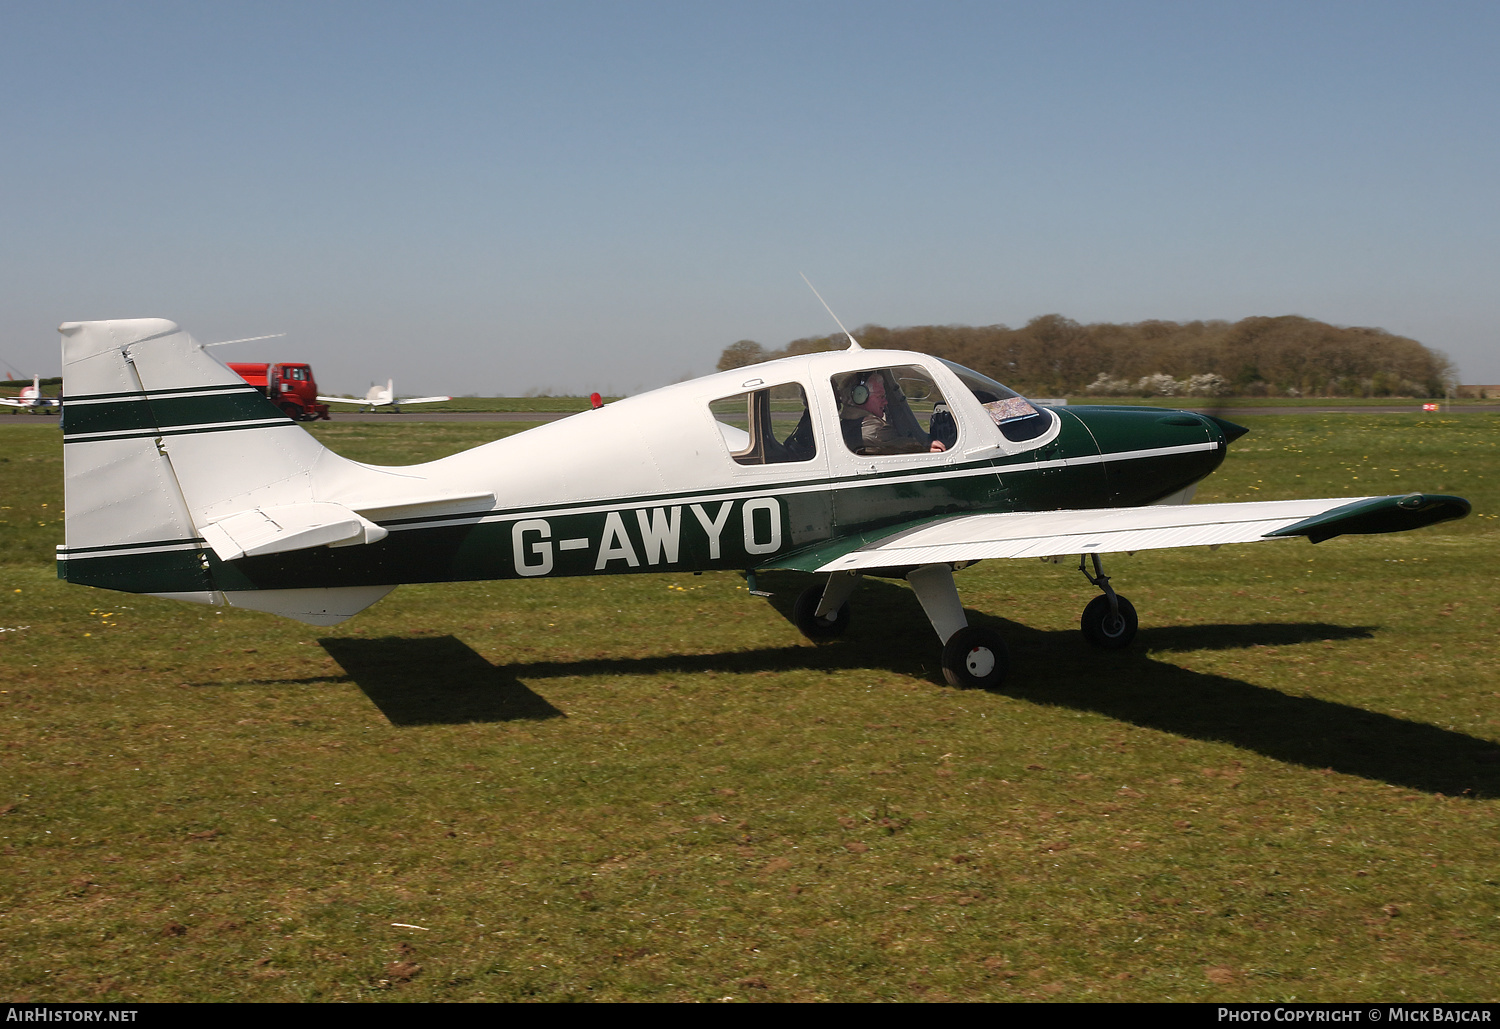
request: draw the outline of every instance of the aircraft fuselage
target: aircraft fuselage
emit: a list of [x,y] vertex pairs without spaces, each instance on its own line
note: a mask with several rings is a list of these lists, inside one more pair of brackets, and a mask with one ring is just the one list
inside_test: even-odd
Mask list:
[[[385,469],[394,496],[402,490],[489,489],[497,499],[489,510],[377,520],[388,536],[362,546],[318,547],[222,561],[199,540],[176,540],[68,556],[68,581],[150,593],[318,588],[425,582],[776,567],[813,569],[841,546],[850,549],[907,526],[958,513],[1037,511],[1144,505],[1171,498],[1213,471],[1223,459],[1228,440],[1223,423],[1191,413],[1127,407],[1053,408],[1040,415],[1051,423],[1031,439],[1009,441],[976,395],[941,362],[906,352],[852,351],[792,358],[663,388],[425,465]],[[898,368],[928,376],[956,423],[953,443],[940,453],[865,454],[856,452],[839,430],[849,414],[834,385],[853,370]],[[245,421],[258,433],[302,433],[249,389],[230,397],[220,387],[212,397],[183,390],[174,396],[79,405],[65,419],[66,442],[96,441],[114,434],[158,433],[163,453],[172,454],[175,437],[230,430]],[[813,453],[800,459],[752,462],[733,456],[737,438],[710,410],[721,398],[801,392]],[[793,425],[793,409],[762,424],[772,447]],[[336,488],[314,499],[340,501]]]

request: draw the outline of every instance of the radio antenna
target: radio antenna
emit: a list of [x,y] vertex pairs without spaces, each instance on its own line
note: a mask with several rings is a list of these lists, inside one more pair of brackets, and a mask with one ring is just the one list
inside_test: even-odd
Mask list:
[[284,333],[280,333],[211,343],[203,345],[204,349],[214,347],[232,344],[266,339],[283,337],[288,334]]
[[834,313],[805,275],[799,271],[800,275],[829,314],[850,342],[849,350],[863,350],[861,346]]

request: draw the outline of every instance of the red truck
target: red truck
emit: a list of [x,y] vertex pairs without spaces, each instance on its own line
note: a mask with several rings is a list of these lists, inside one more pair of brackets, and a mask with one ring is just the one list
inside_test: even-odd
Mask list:
[[229,362],[228,367],[258,389],[290,418],[295,421],[329,420],[329,407],[317,400],[317,389],[310,365],[293,363],[241,363]]

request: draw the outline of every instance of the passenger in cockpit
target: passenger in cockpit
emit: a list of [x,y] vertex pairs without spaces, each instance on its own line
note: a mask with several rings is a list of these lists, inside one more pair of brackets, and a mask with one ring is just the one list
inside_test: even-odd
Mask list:
[[938,453],[946,449],[943,443],[922,430],[900,390],[889,387],[887,373],[877,370],[855,375],[846,383],[841,396],[841,414],[846,441],[852,450],[863,455],[881,455],[929,452]]

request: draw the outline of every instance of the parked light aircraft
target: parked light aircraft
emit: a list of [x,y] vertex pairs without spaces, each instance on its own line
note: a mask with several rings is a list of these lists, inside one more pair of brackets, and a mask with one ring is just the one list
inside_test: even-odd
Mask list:
[[1124,648],[1137,632],[1137,614],[1102,571],[1104,553],[1412,529],[1468,514],[1466,499],[1432,494],[1193,505],[1193,486],[1217,467],[1243,429],[1214,417],[1152,408],[1100,407],[1043,408],[973,370],[917,353],[858,349],[795,356],[664,387],[429,463],[396,468],[360,464],[330,452],[168,320],[64,323],[66,544],[59,548],[59,576],[70,582],[210,604],[259,609],[318,625],[342,622],[402,583],[721,569],[792,569],[827,576],[798,598],[794,619],[811,638],[838,635],[848,623],[850,597],[864,574],[905,578],[942,642],[944,675],[954,685],[991,687],[1006,674],[1006,646],[994,630],[968,625],[952,572],[982,559],[1080,555],[1079,569],[1100,592],[1084,609],[1080,627],[1095,647]]
[[34,413],[57,413],[61,407],[61,397],[49,397],[41,393],[40,376],[34,376],[32,385],[21,389],[16,398],[0,397],[0,405],[25,410]]
[[360,404],[362,411],[367,410],[373,413],[378,407],[389,406],[393,407],[395,413],[400,413],[400,404],[416,404],[437,403],[450,401],[452,397],[442,396],[396,399],[392,378],[384,388],[372,384],[363,400],[319,395],[316,400],[325,403]]

